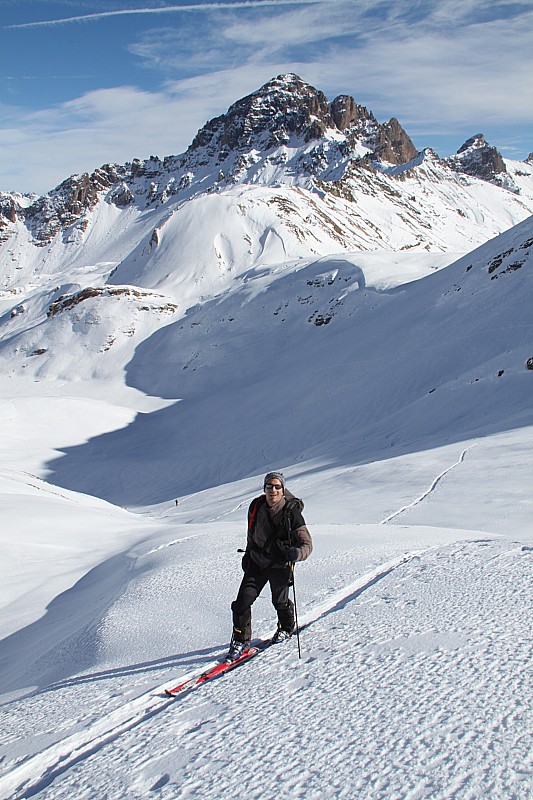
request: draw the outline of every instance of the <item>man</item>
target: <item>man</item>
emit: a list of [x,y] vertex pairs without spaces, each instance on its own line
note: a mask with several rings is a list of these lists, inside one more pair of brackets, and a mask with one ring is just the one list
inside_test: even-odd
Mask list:
[[302,515],[303,502],[286,490],[283,473],[275,471],[267,474],[264,480],[264,494],[254,499],[248,510],[248,525],[247,546],[242,561],[244,573],[236,600],[232,603],[233,631],[226,661],[231,662],[243,655],[250,644],[252,629],[251,607],[268,581],[274,607],[277,611],[278,625],[271,643],[283,641],[292,635],[295,625],[294,606],[289,597],[289,588],[292,583],[294,563],[305,560],[312,552],[312,540]]

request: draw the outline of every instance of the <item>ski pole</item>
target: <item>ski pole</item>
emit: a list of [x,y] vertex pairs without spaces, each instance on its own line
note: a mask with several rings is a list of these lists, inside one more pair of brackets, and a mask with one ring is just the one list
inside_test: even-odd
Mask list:
[[293,562],[291,565],[293,589],[294,605],[295,616],[296,632],[299,658],[301,659],[301,652],[299,630],[298,617],[297,610],[296,593],[295,589],[294,572],[294,568],[295,566]]

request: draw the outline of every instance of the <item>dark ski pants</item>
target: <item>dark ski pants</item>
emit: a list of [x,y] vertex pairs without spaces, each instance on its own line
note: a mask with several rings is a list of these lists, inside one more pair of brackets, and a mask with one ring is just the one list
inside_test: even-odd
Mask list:
[[250,641],[252,633],[252,621],[251,606],[260,594],[268,581],[270,585],[272,602],[277,612],[278,622],[281,628],[292,632],[295,623],[293,602],[289,599],[289,588],[291,584],[292,572],[291,566],[280,568],[270,568],[262,570],[250,568],[245,571],[236,599],[232,604],[234,636],[241,641]]

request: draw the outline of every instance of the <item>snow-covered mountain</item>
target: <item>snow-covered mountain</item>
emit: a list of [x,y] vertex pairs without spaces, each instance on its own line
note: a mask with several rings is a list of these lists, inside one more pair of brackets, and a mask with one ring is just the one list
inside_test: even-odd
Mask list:
[[463,253],[526,218],[533,210],[533,165],[505,160],[479,136],[465,146],[454,159],[442,160],[429,149],[418,153],[397,119],[379,124],[373,114],[346,95],[329,102],[321,92],[292,74],[277,77],[201,128],[185,154],[103,166],[90,175],[72,176],[48,194],[37,198],[0,193],[0,285],[5,291],[75,281],[82,287],[103,281],[134,285],[171,294],[177,303],[196,301],[216,277],[219,291],[225,289],[239,272],[285,260],[323,256],[335,252],[378,250]]
[[[183,156],[100,170],[97,174],[67,181],[56,192],[29,205],[2,247],[12,258],[0,304],[0,360],[5,375],[57,381],[122,380],[144,394],[168,399],[167,407],[82,448],[82,456],[102,464],[98,470],[71,470],[77,454],[53,464],[55,482],[124,505],[150,504],[217,484],[222,473],[234,481],[267,467],[273,456],[264,445],[279,403],[279,375],[295,374],[283,389],[283,402],[290,410],[277,425],[276,457],[286,464],[334,454],[356,462],[384,457],[391,447],[430,446],[444,420],[447,438],[474,436],[473,422],[463,409],[470,401],[486,406],[482,424],[496,430],[524,410],[526,373],[530,284],[531,217],[488,243],[493,227],[507,227],[533,207],[533,167],[506,165],[478,135],[455,157],[455,170],[430,153],[414,155],[412,144],[395,120],[381,126],[370,113],[346,96],[329,103],[322,93],[290,74],[275,79],[206,125]],[[173,470],[167,478],[156,435],[161,419],[169,431]],[[482,231],[485,244],[443,271],[438,271]],[[124,489],[109,478],[121,464]],[[253,418],[254,444],[241,422]],[[345,420],[354,419],[354,436],[346,437]],[[383,394],[384,374],[396,389]],[[472,176],[479,161],[485,178]],[[214,447],[218,457],[210,463],[207,450]],[[482,334],[488,329],[502,332],[496,338]],[[298,421],[301,402],[307,410],[302,421]],[[221,405],[235,412],[220,417]],[[328,413],[333,397],[338,411]],[[144,452],[142,468],[135,455]]]
[[[198,303],[221,295],[255,273],[292,263],[291,270],[330,255],[372,251],[427,254],[426,273],[527,217],[533,209],[533,166],[505,161],[479,135],[447,163],[428,150],[418,154],[396,119],[383,124],[350,97],[342,96],[332,101],[293,74],[274,79],[204,126],[184,155],[123,165],[107,165],[90,175],[74,176],[43,198],[0,195],[0,281],[1,340],[4,353],[16,354],[12,368],[35,369],[38,375],[89,377],[124,367],[133,351],[126,342],[136,342]],[[110,352],[106,361],[81,358],[87,347],[94,353]],[[413,275],[407,266],[399,282],[420,276],[421,259]],[[87,337],[89,328],[98,335]]]
[[[533,301],[533,165],[504,160],[478,135],[446,162],[429,151],[417,154],[396,119],[383,125],[348,96],[329,101],[291,74],[272,81],[203,127],[185,155],[103,167],[92,175],[72,177],[44,198],[1,195],[0,238],[0,549],[0,795],[11,800],[106,797],[110,800],[219,798],[220,792],[279,800],[305,798],[529,800],[531,785],[529,707],[533,446],[531,306]],[[296,570],[304,658],[289,644],[176,703],[161,695],[163,687],[200,671],[223,653],[229,637],[230,605],[238,585],[247,506],[270,468],[284,469],[290,490],[305,499],[305,516],[315,542],[313,556]],[[267,593],[254,605],[254,635],[267,636],[273,626]]]

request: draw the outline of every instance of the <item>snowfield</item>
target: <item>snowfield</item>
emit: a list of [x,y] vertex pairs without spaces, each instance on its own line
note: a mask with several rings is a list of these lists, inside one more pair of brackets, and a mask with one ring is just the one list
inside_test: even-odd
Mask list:
[[[81,669],[37,690],[26,699],[11,702],[2,715],[4,758],[0,788],[3,797],[217,798],[222,788],[234,796],[324,798],[528,798],[531,792],[530,683],[531,648],[530,631],[532,545],[470,531],[409,526],[314,525],[316,553],[297,573],[303,659],[299,660],[295,640],[267,651],[229,675],[173,700],[165,697],[162,689],[210,664],[223,651],[228,623],[227,610],[238,574],[235,546],[243,540],[231,523],[195,526],[182,538],[138,553],[133,574],[89,641],[86,634],[74,641]],[[256,602],[257,633],[267,635],[274,624],[267,597]],[[94,645],[98,661],[85,671],[84,651]],[[216,559],[206,558],[205,550],[212,549]]]
[[[478,406],[463,405],[462,416],[476,436],[461,440],[451,425],[434,438],[435,446],[403,445],[373,459],[366,441],[366,457],[350,464],[346,454],[353,428],[345,421],[347,441],[338,444],[339,464],[323,454],[284,466],[290,490],[305,499],[305,516],[314,538],[315,552],[295,573],[303,658],[294,640],[267,651],[229,675],[171,701],[162,691],[214,663],[225,651],[230,633],[229,607],[238,587],[247,504],[260,491],[262,473],[208,487],[185,495],[170,493],[172,477],[179,487],[178,475],[170,465],[161,474],[167,500],[129,510],[48,480],[60,453],[80,453],[91,444],[180,405],[123,385],[120,379],[77,383],[9,377],[2,380],[2,590],[0,675],[2,680],[0,796],[12,800],[26,798],[218,798],[221,792],[259,798],[316,798],[526,800],[532,795],[531,664],[533,427],[516,360],[517,389],[499,424]],[[89,447],[86,458],[70,456],[70,483],[94,481],[100,492],[121,495],[130,461],[104,449],[94,461]],[[267,591],[253,606],[256,637],[268,637],[276,624]],[[169,465],[179,456],[168,444],[169,428],[160,424],[153,435]],[[217,367],[227,377],[236,375],[238,359]],[[411,436],[414,429],[408,405],[400,417]],[[431,422],[416,405],[421,436]],[[299,408],[302,423],[310,423],[310,407]],[[147,494],[156,495],[162,487],[148,481]],[[228,447],[227,475],[236,460]],[[181,430],[183,446],[196,434]],[[116,461],[115,474],[106,467],[109,457]],[[254,431],[242,419],[248,442]],[[358,383],[350,385],[356,403]]]
[[[469,254],[334,250],[322,227],[314,254],[289,224],[281,237],[272,207],[246,215],[234,209],[229,191],[209,202],[236,228],[217,240],[220,219],[205,214],[178,269],[172,260],[196,206],[192,203],[161,229],[158,250],[150,255],[151,211],[141,217],[135,242],[119,225],[117,208],[100,207],[101,222],[65,262],[56,239],[37,266],[30,257],[15,288],[15,247],[36,253],[28,241],[11,243],[0,299],[0,799],[213,800],[223,796],[278,800],[528,800],[533,796],[532,733],[533,371],[525,365],[533,356],[533,218],[514,194],[505,201],[522,222]],[[213,682],[169,700],[163,690],[201,672],[225,654],[231,633],[230,605],[238,588],[247,507],[270,469],[283,469],[290,490],[305,501],[304,515],[315,542],[312,557],[295,569],[302,658],[294,638]],[[487,183],[485,207],[494,213],[452,238],[452,250],[504,226],[496,187]],[[268,638],[276,623],[267,591],[253,607],[255,638]],[[201,262],[193,248],[205,231],[207,258]],[[449,217],[443,222],[443,243],[452,225]],[[317,226],[305,215],[307,237]]]

